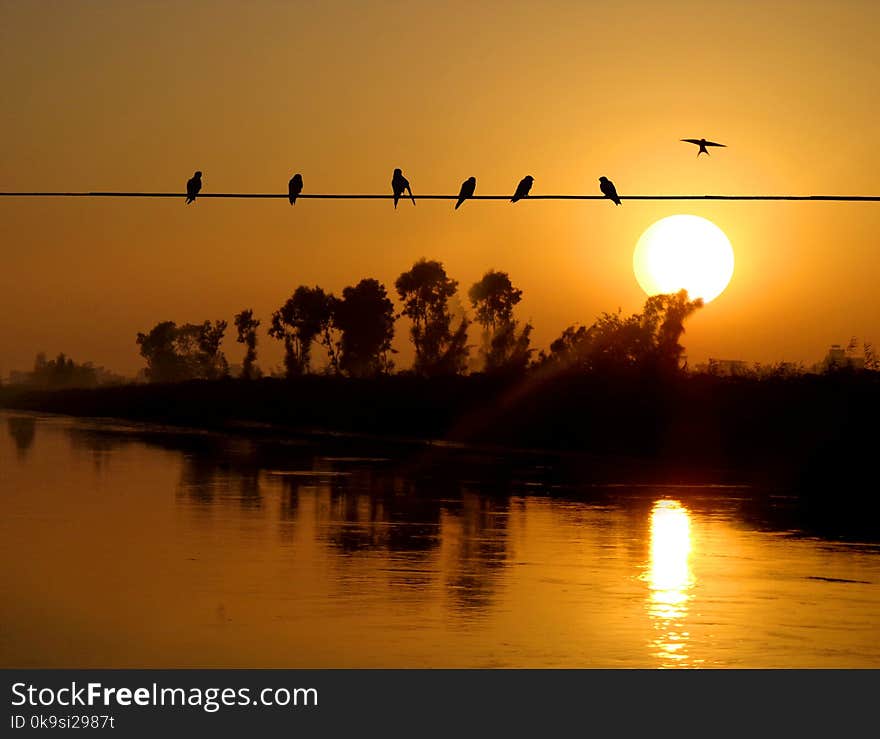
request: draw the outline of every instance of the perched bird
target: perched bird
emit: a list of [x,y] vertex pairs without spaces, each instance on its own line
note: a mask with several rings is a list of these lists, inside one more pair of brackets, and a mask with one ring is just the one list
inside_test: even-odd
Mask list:
[[707,147],[721,147],[726,148],[726,145],[714,142],[702,138],[700,139],[682,139],[681,141],[700,146],[697,156],[698,158],[703,153],[709,154]]
[[303,188],[303,179],[301,174],[295,173],[289,182],[289,201],[291,205],[294,205]]
[[462,183],[460,190],[458,199],[455,207],[456,211],[463,203],[467,199],[473,196],[476,188],[476,178],[472,176]]
[[612,200],[615,204],[619,206],[621,202],[614,184],[606,177],[603,176],[599,178],[601,192],[608,198]]
[[187,194],[186,205],[194,202],[202,186],[202,171],[196,171],[193,177],[188,180],[186,187]]
[[510,200],[510,202],[516,202],[520,199],[528,197],[531,188],[534,180],[534,178],[530,175],[523,178],[519,183],[513,196]]
[[391,182],[394,199],[394,207],[397,208],[398,200],[407,191],[414,205],[416,202],[411,190],[409,181],[403,176],[401,169],[398,168],[393,171],[393,177]]

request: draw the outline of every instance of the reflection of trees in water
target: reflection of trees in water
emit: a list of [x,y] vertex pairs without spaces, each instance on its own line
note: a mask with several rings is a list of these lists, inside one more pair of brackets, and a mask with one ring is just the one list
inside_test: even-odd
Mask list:
[[[784,532],[797,537],[814,537],[834,541],[844,541],[876,545],[880,540],[880,505],[871,485],[853,485],[846,491],[842,483],[835,489],[836,497],[827,496],[818,500],[807,495],[799,497],[778,492],[772,493],[752,490],[730,503],[730,515],[739,525],[761,531]],[[859,499],[853,502],[852,495],[858,495]]]
[[236,501],[242,509],[259,509],[262,504],[260,485],[260,471],[262,467],[256,445],[248,440],[209,437],[192,441],[183,453],[179,494],[194,503],[205,506],[214,504],[218,499]]
[[457,610],[466,611],[483,611],[491,604],[499,574],[507,562],[508,552],[507,529],[510,498],[497,496],[491,497],[463,490],[460,508],[454,515],[459,525],[452,560],[446,573],[445,586]]
[[[391,586],[426,588],[440,577],[458,609],[482,609],[489,605],[498,575],[507,560],[507,496],[492,497],[473,492],[462,492],[459,484],[448,481],[408,480],[398,476],[362,474],[356,477],[339,478],[328,484],[301,486],[294,482],[286,483],[281,500],[282,519],[297,517],[300,495],[313,494],[316,498],[315,510],[317,538],[326,542],[340,556],[343,568],[347,558],[378,553],[387,555],[386,568]],[[428,560],[440,556],[443,545],[449,543],[451,556],[435,563]]]
[[301,481],[295,478],[281,477],[279,519],[279,531],[281,539],[289,542],[293,537],[295,525],[300,515],[300,507]]
[[260,472],[281,468],[311,468],[314,451],[311,446],[287,440],[269,439],[255,439],[189,431],[171,432],[155,427],[73,426],[67,429],[72,446],[76,449],[90,451],[99,465],[121,448],[132,445],[140,445],[169,452],[181,461],[181,472],[178,487],[178,499],[204,506],[212,505],[220,501],[235,502],[244,509],[256,509],[262,506],[263,499],[260,484]]
[[[316,508],[318,536],[328,542],[339,555],[348,556],[381,552],[390,556],[387,565],[391,586],[427,587],[440,576],[457,610],[482,610],[490,605],[499,574],[507,562],[507,517],[509,498],[505,496],[487,496],[473,491],[462,491],[460,485],[449,480],[415,481],[394,476],[354,482],[348,477],[316,491],[320,503]],[[433,555],[439,556],[447,543],[450,551],[439,564],[427,563]]]
[[67,429],[70,445],[76,451],[86,451],[91,456],[96,470],[101,470],[105,468],[110,457],[123,448],[135,443],[137,440],[124,434],[98,428],[83,427],[74,425]]
[[319,506],[319,513],[326,509],[326,519],[321,521],[322,536],[338,550],[345,553],[373,550],[383,550],[397,554],[425,554],[438,548],[441,506],[438,500],[415,484],[395,477],[360,476],[357,481],[342,477],[327,488],[328,498],[326,507]]
[[510,489],[495,485],[491,494],[462,489],[460,479],[468,472],[487,472],[484,458],[465,458],[460,465],[447,453],[414,471],[408,460],[391,465],[357,460],[357,451],[349,457],[320,457],[328,448],[293,441],[231,437],[207,433],[169,433],[147,428],[98,430],[81,428],[70,431],[73,444],[103,458],[129,443],[171,451],[181,470],[177,490],[178,501],[205,513],[220,507],[237,506],[246,510],[262,508],[261,473],[279,496],[278,520],[281,540],[290,540],[305,510],[315,517],[303,531],[334,554],[333,561],[342,573],[358,574],[351,558],[364,558],[367,567],[377,567],[386,573],[390,587],[425,589],[433,586],[447,590],[455,610],[478,610],[488,607],[507,559],[507,517]]
[[36,421],[33,417],[23,416],[12,416],[7,419],[7,429],[16,447],[18,458],[23,460],[32,446],[35,438]]

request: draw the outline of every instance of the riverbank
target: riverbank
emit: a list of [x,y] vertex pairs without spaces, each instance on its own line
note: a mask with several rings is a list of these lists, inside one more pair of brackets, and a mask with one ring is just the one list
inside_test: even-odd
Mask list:
[[630,460],[634,468],[645,465],[665,476],[688,482],[694,471],[715,470],[724,481],[753,483],[819,491],[826,498],[831,487],[848,498],[868,499],[860,484],[875,475],[880,413],[880,375],[865,373],[758,380],[692,376],[663,379],[644,377],[548,376],[513,380],[478,375],[428,379],[402,375],[363,380],[311,375],[291,381],[270,378],[249,382],[236,380],[200,381],[162,385],[127,385],[92,389],[38,390],[7,386],[0,388],[0,406],[13,409],[164,423],[206,429],[240,431],[265,426],[303,433],[330,432],[390,438],[432,439],[446,442],[544,450],[597,459]]

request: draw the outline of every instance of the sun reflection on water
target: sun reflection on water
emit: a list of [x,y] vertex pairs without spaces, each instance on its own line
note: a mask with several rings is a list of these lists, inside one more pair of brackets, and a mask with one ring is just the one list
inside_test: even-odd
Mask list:
[[690,662],[687,650],[689,634],[685,629],[693,577],[690,569],[689,560],[692,546],[690,527],[690,515],[687,509],[676,500],[658,500],[654,505],[651,513],[650,528],[651,539],[650,560],[646,575],[649,591],[647,607],[656,634],[652,642],[654,652],[663,667],[684,666]]

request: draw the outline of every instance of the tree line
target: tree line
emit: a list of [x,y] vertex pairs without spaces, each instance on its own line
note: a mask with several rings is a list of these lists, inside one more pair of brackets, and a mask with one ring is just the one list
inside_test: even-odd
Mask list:
[[[684,350],[679,342],[687,318],[703,304],[700,300],[690,300],[685,292],[649,297],[642,312],[629,316],[605,313],[589,326],[569,326],[547,351],[536,352],[531,346],[532,325],[514,316],[523,295],[505,271],[490,270],[466,292],[474,319],[453,309],[460,284],[448,276],[441,262],[422,258],[398,277],[393,286],[401,306],[398,313],[385,285],[373,278],[365,278],[337,296],[318,286],[300,285],[269,318],[267,335],[283,344],[285,377],[292,378],[315,372],[313,351],[323,352],[327,358],[320,371],[352,377],[374,377],[395,371],[392,343],[398,318],[405,317],[410,321],[409,337],[416,355],[410,373],[426,377],[462,374],[467,372],[475,346],[468,341],[474,323],[479,327],[476,364],[486,373],[515,375],[546,365],[583,372],[648,365],[676,372]],[[190,379],[217,379],[229,375],[229,365],[221,347],[229,323],[223,319],[195,324],[158,323],[147,333],[137,333],[136,343],[146,363],[146,377],[153,382],[172,382]],[[233,316],[236,338],[245,348],[240,377],[253,380],[262,374],[257,364],[260,322],[249,308]]]
[[10,373],[10,384],[51,389],[94,387],[101,385],[120,385],[125,383],[125,378],[91,362],[79,363],[62,352],[53,359],[48,359],[44,352],[38,352],[35,358],[32,370],[24,372],[14,371]]

